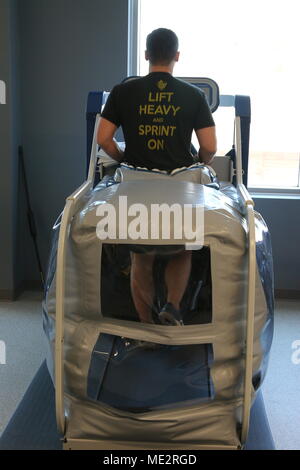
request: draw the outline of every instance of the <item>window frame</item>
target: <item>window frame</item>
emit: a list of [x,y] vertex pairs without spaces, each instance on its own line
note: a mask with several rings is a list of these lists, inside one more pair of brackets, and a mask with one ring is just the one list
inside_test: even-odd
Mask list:
[[140,13],[140,9],[139,0],[128,0],[128,32],[127,45],[128,43],[127,52],[127,76],[132,76],[137,75],[139,67],[139,52],[140,52],[138,39],[139,31]]

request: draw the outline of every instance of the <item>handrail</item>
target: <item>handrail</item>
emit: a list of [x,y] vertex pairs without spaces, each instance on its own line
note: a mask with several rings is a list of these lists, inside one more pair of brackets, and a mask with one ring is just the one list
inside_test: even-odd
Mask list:
[[237,187],[244,205],[248,224],[248,279],[247,302],[246,329],[246,341],[244,387],[243,410],[242,419],[241,442],[242,446],[246,441],[249,428],[250,412],[251,407],[252,389],[253,360],[254,327],[255,305],[255,287],[256,265],[256,252],[255,229],[254,203],[248,191],[243,183],[241,128],[241,120],[239,116],[236,116],[235,121],[236,166],[236,175]]
[[56,414],[57,426],[60,433],[64,435],[66,427],[64,399],[64,329],[65,307],[64,299],[65,299],[66,274],[65,270],[66,266],[66,248],[69,232],[69,226],[74,215],[78,208],[78,206],[86,194],[93,188],[95,173],[97,149],[97,131],[100,118],[99,113],[96,118],[88,177],[86,181],[77,189],[71,195],[66,198],[66,203],[62,215],[61,224],[59,233],[57,257],[56,292],[56,324],[55,347],[55,386]]
[[100,114],[97,114],[96,117],[94,130],[93,139],[91,150],[91,154],[90,158],[88,176],[88,181],[92,182],[92,186],[93,184],[95,179],[95,175],[97,159],[97,150],[98,146],[97,141],[97,134],[99,122],[101,117]]
[[239,116],[235,116],[235,135],[236,157],[236,181],[237,185],[241,185],[243,182],[242,173],[243,175],[242,162],[242,153],[241,132],[241,120]]
[[78,206],[86,194],[91,188],[91,182],[87,180],[84,184],[79,187],[75,192],[66,199],[66,204],[63,211],[62,216],[58,242],[56,281],[56,324],[55,347],[55,386],[56,408],[56,416],[58,429],[63,435],[65,431],[64,393],[64,329],[65,307],[64,298],[65,300],[66,272],[66,246],[69,234],[69,227],[74,214],[77,210]]
[[241,438],[241,444],[244,445],[246,441],[249,428],[250,414],[252,394],[253,357],[254,341],[254,328],[255,306],[255,293],[256,271],[256,251],[255,228],[254,203],[246,188],[243,184],[239,184],[238,188],[246,210],[248,225],[248,279],[247,302],[246,329],[246,340],[245,363],[244,388],[242,423]]
[[243,183],[240,183],[237,188],[240,194],[243,201],[245,207],[249,205],[253,206],[254,208],[254,202],[250,194],[247,189]]
[[68,233],[68,227],[70,220],[71,209],[73,204],[73,200],[67,200],[63,213],[62,218],[59,235],[57,258],[56,291],[56,315],[55,348],[55,387],[56,419],[59,432],[64,435],[65,431],[65,420],[64,397],[64,359],[63,355],[64,347],[64,307],[65,285],[65,268],[66,260],[65,251]]

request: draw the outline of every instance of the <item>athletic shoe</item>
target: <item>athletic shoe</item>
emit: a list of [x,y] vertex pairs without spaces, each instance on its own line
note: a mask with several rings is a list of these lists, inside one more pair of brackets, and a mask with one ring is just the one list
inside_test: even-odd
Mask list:
[[159,344],[147,341],[137,340],[135,339],[123,338],[125,347],[127,351],[131,351],[135,349],[140,349],[140,348],[152,350],[157,349],[162,346]]
[[172,303],[169,302],[165,304],[165,305],[159,314],[159,319],[162,324],[170,326],[184,326],[183,321],[181,316],[180,311],[175,308]]

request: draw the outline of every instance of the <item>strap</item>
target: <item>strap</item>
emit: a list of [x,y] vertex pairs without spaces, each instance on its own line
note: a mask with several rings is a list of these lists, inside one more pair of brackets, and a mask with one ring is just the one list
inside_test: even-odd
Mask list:
[[90,399],[98,400],[100,394],[101,388],[107,368],[109,362],[112,355],[115,342],[116,336],[108,334],[104,333],[100,334],[92,352],[92,356],[88,374],[87,394]]

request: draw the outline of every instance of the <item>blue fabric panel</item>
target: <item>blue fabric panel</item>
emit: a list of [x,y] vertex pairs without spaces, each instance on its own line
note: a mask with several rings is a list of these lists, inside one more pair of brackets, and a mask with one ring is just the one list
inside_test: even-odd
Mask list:
[[88,385],[87,390],[89,398],[94,399],[120,409],[135,412],[142,412],[154,409],[181,406],[187,403],[196,403],[213,398],[213,387],[210,377],[209,366],[213,357],[211,345],[188,345],[180,346],[156,345],[152,348],[137,341],[105,334],[100,334],[92,355],[88,378]]
[[249,123],[251,120],[251,110],[250,97],[245,95],[236,95],[235,98],[235,115],[240,117],[249,119]]

